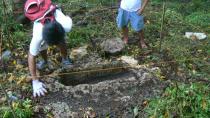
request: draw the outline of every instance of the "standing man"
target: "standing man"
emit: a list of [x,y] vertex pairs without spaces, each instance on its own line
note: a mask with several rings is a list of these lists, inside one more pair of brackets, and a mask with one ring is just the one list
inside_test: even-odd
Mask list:
[[118,11],[117,22],[117,24],[118,28],[122,29],[123,40],[126,45],[128,42],[128,32],[129,34],[128,23],[130,22],[132,27],[135,31],[139,33],[139,46],[142,48],[147,48],[147,46],[144,40],[144,34],[143,30],[144,26],[144,22],[142,14],[149,0],[121,0],[120,5],[120,7]]

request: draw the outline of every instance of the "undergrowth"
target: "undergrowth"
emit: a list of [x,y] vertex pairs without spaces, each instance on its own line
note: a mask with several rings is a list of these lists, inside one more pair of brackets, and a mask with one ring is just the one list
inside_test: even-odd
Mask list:
[[[178,71],[182,70],[187,76],[188,79],[210,79],[210,61],[209,57],[210,53],[210,43],[209,38],[201,41],[184,38],[184,33],[188,31],[209,33],[210,29],[209,18],[210,20],[210,4],[209,0],[172,0],[167,1],[166,16],[164,27],[164,36],[162,44],[162,51],[165,52],[170,61],[174,61],[178,65],[176,70]],[[56,2],[64,5],[65,11],[69,14],[73,11],[79,11],[81,8],[87,10],[82,14],[78,14],[72,18],[75,25],[78,21],[83,21],[86,23],[80,26],[74,25],[72,31],[67,35],[67,39],[69,48],[78,47],[84,45],[89,44],[91,39],[96,38],[106,38],[121,37],[120,32],[116,26],[116,21],[117,9],[108,9],[100,11],[103,7],[105,8],[117,5],[116,0],[104,0],[100,1],[96,0],[80,1],[76,0],[68,1],[70,0],[53,0]],[[163,95],[149,101],[149,105],[145,108],[145,112],[152,118],[157,118],[162,117],[166,118],[171,117],[195,117],[204,118],[210,116],[210,101],[209,84],[194,83],[186,84],[176,82],[166,89]],[[17,65],[17,59],[26,60],[27,56],[26,55],[31,36],[30,31],[27,31],[22,25],[16,24],[12,17],[7,17],[6,21],[3,17],[0,17],[0,22],[5,22],[1,24],[1,33],[4,39],[3,42],[3,50],[14,50],[12,56],[13,57],[7,65]],[[153,52],[141,61],[142,64],[153,62],[157,62],[166,61],[160,53],[159,55],[160,36],[159,38],[162,10],[162,0],[152,0],[145,12],[146,19],[145,32],[145,37],[148,44]],[[14,104],[13,105],[14,111],[18,113],[20,118],[25,118],[30,117],[33,113],[30,99],[25,101],[20,101]],[[122,54],[130,55],[136,57],[142,56],[144,52],[134,44],[127,46],[127,50]],[[8,107],[0,107],[0,114],[7,118],[11,117],[11,112]],[[21,71],[21,74],[27,75],[26,63],[24,67],[18,68],[13,68],[12,73]],[[129,34],[134,35],[133,30]],[[181,62],[177,62],[177,60],[182,60]],[[0,15],[4,15],[0,11]],[[96,12],[90,12],[92,10]],[[2,10],[1,6],[0,10]]]
[[169,86],[165,91],[162,96],[158,97],[155,99],[150,100],[149,104],[145,109],[148,114],[150,118],[184,118],[182,117],[189,118],[208,118],[210,115],[210,90],[209,85],[198,83],[185,84],[181,83],[175,83]]
[[12,112],[10,108],[11,107],[6,106],[2,106],[0,109],[0,114],[1,118],[13,118],[14,115],[19,118],[31,118],[31,117],[33,114],[32,105],[32,101],[27,99],[23,101],[20,101],[12,102],[12,106],[11,106],[13,109],[13,114]]

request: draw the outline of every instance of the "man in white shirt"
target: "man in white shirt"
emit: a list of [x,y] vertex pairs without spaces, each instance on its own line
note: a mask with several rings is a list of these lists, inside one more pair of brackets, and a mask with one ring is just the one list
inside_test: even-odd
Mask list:
[[[140,44],[139,44],[141,48],[147,48],[147,46],[144,40],[144,34],[143,32],[144,22],[142,14],[148,2],[148,0],[125,0],[121,0],[120,5],[120,7],[118,11],[117,22],[117,24],[118,28],[122,29],[123,39],[126,45],[128,42],[128,31],[129,33],[128,27],[128,23],[130,22],[133,29],[137,32],[139,32],[139,36]],[[143,1],[143,3],[141,2]]]
[[[71,30],[72,26],[72,21],[70,17],[64,15],[60,9],[56,9],[54,13],[55,20],[53,22],[49,21],[49,23],[47,23],[47,19],[45,24],[43,24],[39,21],[34,21],[33,28],[33,37],[30,44],[30,47],[28,55],[28,62],[30,74],[32,78],[33,94],[34,97],[39,96],[43,96],[47,92],[43,83],[38,80],[41,79],[37,77],[36,68],[41,69],[46,66],[48,65],[47,52],[46,48],[47,50],[48,45],[56,45],[60,49],[62,57],[62,64],[63,66],[67,66],[69,67],[73,65],[67,55],[67,49],[64,37],[65,37],[65,33],[69,32]],[[36,64],[36,57],[37,57],[39,53],[40,53],[43,59],[43,60]]]

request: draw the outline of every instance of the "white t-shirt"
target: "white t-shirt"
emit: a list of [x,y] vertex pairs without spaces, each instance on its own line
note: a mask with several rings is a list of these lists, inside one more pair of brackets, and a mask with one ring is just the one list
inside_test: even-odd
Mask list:
[[[31,55],[36,56],[37,56],[39,52],[45,49],[47,49],[48,46],[44,41],[42,37],[43,25],[39,22],[35,21],[33,25],[33,35],[32,40],[30,44],[30,49],[29,51]],[[66,31],[64,32],[69,32],[71,30],[72,26],[72,20],[69,16],[65,16],[62,12],[61,10],[57,9],[54,14],[55,16],[56,21],[60,23],[64,29]]]
[[139,10],[141,7],[141,0],[121,0],[121,4],[120,7],[125,10],[131,12],[133,12]]

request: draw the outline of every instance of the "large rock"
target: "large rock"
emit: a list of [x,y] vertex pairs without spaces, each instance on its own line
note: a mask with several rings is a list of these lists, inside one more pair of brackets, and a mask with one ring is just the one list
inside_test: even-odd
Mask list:
[[123,41],[119,38],[111,38],[113,39],[108,39],[104,41],[100,44],[101,49],[106,52],[112,54],[118,53],[122,51],[124,49],[125,45]]
[[72,112],[71,112],[69,107],[67,103],[63,102],[55,102],[57,103],[52,103],[46,106],[45,105],[45,110],[48,111],[52,111],[52,115],[53,114],[55,118],[68,118],[72,117]]
[[119,38],[103,39],[105,38],[94,38],[96,39],[91,39],[91,42],[94,49],[98,51],[99,50],[103,52],[105,52],[111,54],[115,54],[122,51],[124,49],[125,45],[123,41]]

